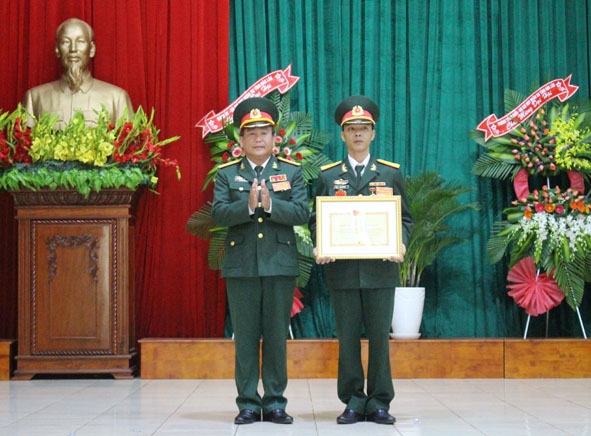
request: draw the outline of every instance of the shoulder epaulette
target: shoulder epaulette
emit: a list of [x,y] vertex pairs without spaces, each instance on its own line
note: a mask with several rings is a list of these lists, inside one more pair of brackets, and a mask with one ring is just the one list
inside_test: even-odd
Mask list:
[[319,169],[322,171],[324,171],[334,167],[340,165],[342,161],[338,161],[338,162],[331,163],[323,166]]
[[301,164],[297,162],[281,157],[278,156],[277,159],[285,163],[287,163],[296,166],[300,166]]
[[382,164],[388,166],[398,169],[400,168],[400,164],[391,162],[381,159],[376,159],[377,162]]
[[242,161],[240,160],[242,159],[237,159],[239,160],[234,160],[223,164],[218,166],[218,169],[222,169],[236,164]]

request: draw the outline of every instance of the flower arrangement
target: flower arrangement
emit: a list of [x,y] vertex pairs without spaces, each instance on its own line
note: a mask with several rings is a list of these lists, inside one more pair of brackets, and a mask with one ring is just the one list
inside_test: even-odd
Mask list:
[[[289,91],[284,94],[274,91],[267,97],[278,107],[279,119],[277,123],[275,141],[276,145],[272,151],[274,155],[280,157],[300,163],[307,183],[317,178],[320,166],[331,162],[321,151],[331,138],[326,132],[312,129],[312,116],[306,113],[290,111],[290,98]],[[244,155],[238,141],[239,129],[233,125],[232,120],[227,120],[222,130],[218,132],[208,134],[205,138],[205,143],[209,144],[211,159],[214,165],[208,174],[204,182],[203,189],[207,187],[209,183],[213,182],[219,166],[227,162],[242,158]]]
[[[530,175],[543,177],[556,175],[568,169],[576,169],[580,171],[591,171],[591,109],[591,100],[581,100],[577,102],[554,103],[550,102],[541,107],[531,119],[503,136],[495,137],[485,141],[483,133],[476,129],[470,132],[470,137],[486,149],[485,153],[479,156],[472,170],[474,174],[506,180],[515,177],[518,171],[522,169]],[[513,109],[524,97],[508,89],[505,94],[506,111]]]
[[[524,259],[532,259],[538,273],[530,283],[532,287],[530,297],[520,296],[518,302],[530,314],[539,314],[539,310],[534,309],[534,300],[539,299],[535,294],[542,277],[546,284],[539,288],[548,288],[547,282],[556,283],[570,307],[577,311],[583,297],[585,282],[591,281],[591,201],[585,193],[585,181],[591,177],[591,100],[561,102],[549,101],[539,108],[533,116],[506,134],[486,141],[482,132],[475,129],[469,135],[485,148],[485,153],[480,155],[473,168],[473,173],[481,176],[512,180],[517,198],[503,212],[507,219],[494,223],[487,247],[490,263],[498,263],[507,252],[509,256],[509,279],[517,275],[516,271],[523,268]],[[505,93],[505,105],[508,113],[526,98],[508,89]],[[546,310],[560,303],[560,299],[548,296]],[[540,188],[530,189],[530,183],[534,185],[541,180],[545,183]],[[566,175],[570,186],[562,186]]]
[[[328,133],[312,129],[312,118],[310,114],[290,111],[290,100],[289,91],[284,94],[274,91],[268,97],[278,109],[279,119],[276,127],[275,146],[272,151],[274,155],[300,163],[307,184],[317,178],[320,166],[332,162],[322,152],[325,144],[331,139]],[[186,224],[186,230],[196,236],[210,241],[208,260],[210,268],[218,270],[222,268],[224,256],[224,245],[227,233],[227,228],[216,227],[211,217],[211,202],[208,202],[192,215]],[[243,152],[238,142],[239,130],[228,120],[221,131],[208,134],[205,138],[205,143],[209,145],[211,158],[214,165],[207,175],[203,185],[204,190],[210,182],[214,182],[219,166],[227,162],[242,158]],[[300,275],[297,282],[297,286],[305,286],[309,279],[314,261],[313,252],[313,244],[307,226],[295,226],[296,242],[299,255]]]
[[493,262],[500,260],[508,248],[510,253],[509,265],[511,269],[523,258],[532,256],[535,264],[549,276],[553,278],[564,293],[567,303],[574,308],[579,306],[583,296],[584,282],[591,281],[591,271],[587,266],[591,259],[591,204],[586,196],[571,188],[562,191],[560,187],[550,188],[545,184],[541,190],[534,190],[527,198],[513,201],[512,206],[504,210],[508,220],[496,225],[497,233],[489,239],[488,254]]
[[159,131],[153,123],[154,110],[149,118],[140,106],[131,119],[124,115],[114,124],[110,122],[108,114],[104,108],[97,115],[96,125],[88,126],[81,112],[76,113],[63,129],[54,129],[58,118],[51,114],[44,114],[37,120],[20,105],[15,111],[0,113],[0,189],[11,190],[48,188],[53,190],[59,188],[74,189],[85,195],[102,189],[126,187],[133,190],[142,184],[154,190],[158,182],[157,169],[163,166],[175,166],[179,180],[180,172],[177,161],[162,157],[162,147],[180,138],[177,136],[162,140],[158,138]]

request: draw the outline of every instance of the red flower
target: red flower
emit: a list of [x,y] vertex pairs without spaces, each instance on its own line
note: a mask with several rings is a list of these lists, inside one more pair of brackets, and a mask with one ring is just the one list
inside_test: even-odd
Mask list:
[[559,204],[560,205],[556,205],[555,212],[555,213],[559,214],[563,214],[565,210],[563,205]]

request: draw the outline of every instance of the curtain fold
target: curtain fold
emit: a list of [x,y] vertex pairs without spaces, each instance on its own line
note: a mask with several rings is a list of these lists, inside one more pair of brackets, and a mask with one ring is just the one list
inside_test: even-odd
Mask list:
[[[107,0],[25,0],[17,2],[0,2],[0,15],[12,18],[18,25],[0,27],[0,35],[5,43],[2,48],[3,67],[0,71],[0,82],[13,85],[0,88],[0,108],[13,111],[27,88],[58,78],[61,70],[54,53],[54,34],[59,23],[70,17],[79,17],[94,27],[97,51],[92,67],[95,77],[118,85],[127,90],[135,107],[142,106],[148,113],[153,107],[161,138],[181,135],[180,140],[166,147],[165,156],[179,160],[182,178],[179,182],[173,169],[167,168],[160,172],[159,194],[143,192],[139,201],[136,228],[136,337],[219,337],[223,335],[225,312],[225,290],[218,273],[209,269],[207,263],[208,244],[186,233],[184,229],[187,218],[211,197],[211,192],[200,190],[210,166],[209,152],[195,124],[208,110],[227,106],[229,1],[187,0],[131,0],[127,1]],[[0,193],[0,337],[17,338],[17,241],[12,198],[6,193]]]
[[[291,91],[293,109],[313,114],[315,128],[331,132],[334,138],[324,151],[333,161],[342,159],[346,152],[333,119],[334,107],[345,97],[352,94],[367,94],[379,103],[381,114],[371,152],[385,159],[400,163],[404,175],[412,175],[427,171],[438,171],[443,177],[476,188],[461,201],[479,201],[484,209],[453,219],[450,223],[455,231],[469,241],[447,249],[423,279],[427,291],[422,330],[423,338],[522,336],[525,316],[507,295],[505,264],[490,265],[485,251],[492,222],[502,219],[502,209],[508,205],[513,193],[506,184],[472,175],[471,170],[480,150],[467,134],[488,114],[504,115],[503,93],[508,88],[527,94],[548,79],[572,75],[572,82],[580,87],[577,95],[589,97],[591,84],[590,62],[591,42],[590,0],[566,2],[514,0],[446,0],[427,2],[407,0],[324,0],[265,1],[237,0],[231,3],[230,56],[230,98],[234,99],[258,78],[270,71],[292,64],[292,73],[301,79]],[[300,337],[324,336],[331,330],[331,311],[327,309],[321,267],[316,267],[313,279],[304,291],[305,307],[295,322]],[[563,305],[550,314],[557,334],[582,336],[575,313]],[[581,308],[587,329],[591,326],[590,299],[587,295]],[[534,320],[543,328],[545,320]]]
[[[589,97],[591,86],[591,0],[556,2],[552,0],[447,0],[423,2],[408,0],[217,0],[129,0],[24,0],[16,2],[0,2],[0,15],[19,25],[1,26],[3,67],[0,71],[0,109],[13,110],[27,88],[56,78],[61,70],[53,52],[53,35],[59,22],[74,15],[91,23],[97,34],[97,55],[93,65],[95,76],[127,89],[135,106],[156,109],[156,122],[163,137],[182,136],[166,150],[167,156],[180,160],[182,179],[179,183],[173,170],[162,170],[159,196],[145,191],[140,199],[136,235],[137,337],[215,337],[223,335],[226,302],[224,282],[207,265],[207,244],[183,231],[187,218],[211,198],[211,188],[202,192],[202,183],[212,164],[196,124],[209,110],[221,110],[261,76],[291,64],[293,74],[302,77],[291,91],[292,109],[312,113],[315,128],[330,132],[334,138],[324,151],[331,159],[341,160],[346,152],[333,119],[334,108],[347,95],[363,93],[377,100],[382,112],[372,153],[399,163],[405,176],[433,169],[444,177],[476,188],[464,201],[480,201],[484,210],[457,218],[449,224],[469,241],[446,251],[424,277],[427,293],[422,330],[423,338],[522,336],[525,316],[507,295],[505,265],[489,265],[485,247],[492,223],[502,218],[501,212],[513,195],[506,183],[474,177],[470,171],[480,149],[467,135],[487,114],[504,114],[503,93],[508,88],[527,94],[548,78],[572,76],[572,82],[580,87],[577,95]],[[12,198],[0,192],[0,337],[16,337],[17,296],[16,227]],[[321,268],[315,268],[311,282],[304,291],[305,309],[294,319],[297,337],[331,337],[335,327]],[[564,305],[550,312],[550,327],[560,335],[581,336],[577,315]],[[591,327],[591,299],[587,294],[580,309],[588,331]],[[545,330],[545,316],[530,323],[530,336]]]

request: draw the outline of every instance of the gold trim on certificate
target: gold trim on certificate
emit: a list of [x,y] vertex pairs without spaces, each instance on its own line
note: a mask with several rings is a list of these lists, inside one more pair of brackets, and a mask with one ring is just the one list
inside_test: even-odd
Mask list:
[[317,257],[330,257],[336,259],[382,259],[392,256],[402,256],[401,198],[398,194],[393,196],[358,196],[352,197],[322,196],[316,197],[316,213],[317,219],[316,238]]

